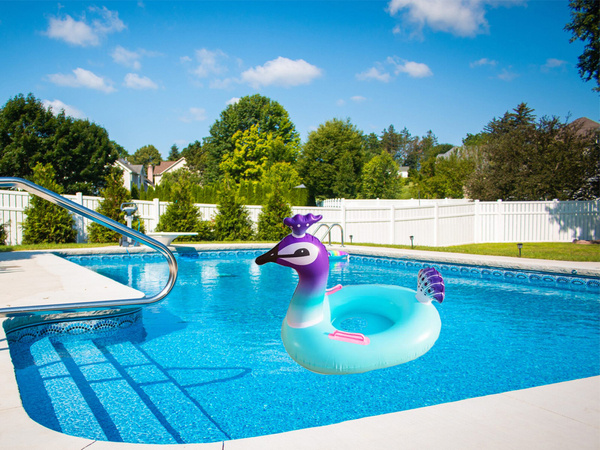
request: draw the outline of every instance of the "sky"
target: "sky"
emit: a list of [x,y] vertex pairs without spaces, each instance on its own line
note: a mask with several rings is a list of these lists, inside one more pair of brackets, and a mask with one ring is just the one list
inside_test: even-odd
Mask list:
[[154,145],[166,159],[173,143],[180,149],[209,135],[209,129],[228,105],[247,95],[261,94],[283,105],[304,142],[310,133],[330,119],[347,119],[365,134],[380,133],[391,125],[398,131],[405,128],[414,136],[423,136],[431,130],[441,144],[460,145],[467,134],[479,134],[490,121],[526,102],[537,117],[556,116],[567,122],[583,116],[600,122],[600,98],[592,82],[583,82],[576,66],[585,45],[579,41],[570,44],[571,33],[563,30],[571,18],[567,0],[458,0],[318,1],[314,0],[226,1],[5,1],[0,1],[0,107],[19,94],[31,93],[56,113],[64,109],[67,115],[91,121],[105,128],[111,138],[132,154],[144,145]]

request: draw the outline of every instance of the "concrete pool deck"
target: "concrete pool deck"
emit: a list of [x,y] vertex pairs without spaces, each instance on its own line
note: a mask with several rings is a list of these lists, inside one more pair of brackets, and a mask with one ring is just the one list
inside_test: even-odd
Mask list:
[[[48,429],[31,420],[22,407],[4,328],[0,328],[0,448],[13,449],[168,449],[186,448],[202,450],[231,449],[247,450],[262,449],[308,449],[313,450],[427,448],[462,449],[467,448],[504,449],[555,448],[600,449],[600,376],[481,397],[345,422],[333,425],[252,438],[206,444],[154,445],[111,443],[69,436]],[[103,277],[57,256],[42,252],[0,253],[0,307],[47,302],[89,301],[110,298],[129,298],[140,293]],[[578,263],[478,256],[350,246],[343,249],[355,254],[366,254],[463,264],[485,265],[571,274],[575,270],[580,276],[600,276],[600,263]],[[265,248],[269,245],[221,246],[192,246],[197,249],[250,248]],[[95,253],[96,249],[80,249],[64,253]],[[101,253],[113,253],[120,250],[114,247],[97,249]],[[184,251],[191,246],[181,246],[178,251]]]

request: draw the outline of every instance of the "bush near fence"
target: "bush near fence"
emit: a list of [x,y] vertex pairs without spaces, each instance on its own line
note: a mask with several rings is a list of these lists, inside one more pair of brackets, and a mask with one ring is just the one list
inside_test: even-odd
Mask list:
[[[415,245],[428,246],[448,246],[475,243],[498,242],[569,242],[575,239],[589,240],[600,239],[600,200],[591,201],[485,202],[462,200],[397,200],[393,201],[375,200],[349,200],[337,199],[333,206],[313,207],[292,207],[293,214],[322,214],[323,218],[320,224],[315,225],[308,231],[314,233],[321,224],[331,225],[338,223],[344,229],[344,242],[383,244],[411,245],[411,236]],[[24,220],[24,209],[29,205],[29,194],[24,192],[0,190],[0,224],[6,224],[7,244],[16,245],[22,242],[21,225]],[[168,203],[155,199],[151,201],[136,200],[139,214],[144,221],[146,232],[154,232],[160,216],[166,211]],[[78,194],[65,197],[90,209],[96,209],[101,199]],[[78,242],[86,242],[88,220],[75,215]],[[196,204],[204,220],[212,220],[217,211],[215,204]],[[251,220],[256,225],[261,206],[247,205]],[[337,226],[332,232],[332,240],[340,243],[340,232]],[[323,226],[317,234],[321,239],[327,230]]]

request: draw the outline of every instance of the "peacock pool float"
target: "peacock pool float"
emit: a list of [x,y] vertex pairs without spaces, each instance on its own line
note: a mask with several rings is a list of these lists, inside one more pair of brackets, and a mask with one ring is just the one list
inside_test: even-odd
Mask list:
[[437,310],[431,301],[442,303],[445,293],[443,278],[435,268],[420,269],[417,279],[417,291],[403,287],[390,285],[339,285],[327,290],[329,267],[329,255],[324,245],[316,238],[306,232],[311,225],[321,220],[322,215],[297,215],[283,221],[293,231],[271,250],[255,259],[258,266],[270,262],[295,269],[298,274],[299,280],[282,325],[282,339],[286,350],[293,360],[310,371],[323,374],[344,374],[361,373],[405,363],[423,355],[434,345],[440,333],[441,321]]

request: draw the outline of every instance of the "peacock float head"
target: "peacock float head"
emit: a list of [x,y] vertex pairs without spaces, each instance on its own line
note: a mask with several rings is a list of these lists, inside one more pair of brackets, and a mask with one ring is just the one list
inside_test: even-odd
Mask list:
[[324,273],[328,274],[329,268],[328,253],[325,247],[320,241],[312,235],[307,233],[308,228],[322,219],[322,215],[314,215],[309,213],[305,215],[298,214],[292,217],[284,219],[284,224],[291,229],[291,233],[283,239],[273,248],[264,254],[256,258],[255,262],[259,265],[271,262],[284,266],[293,268],[301,275],[315,275]]

